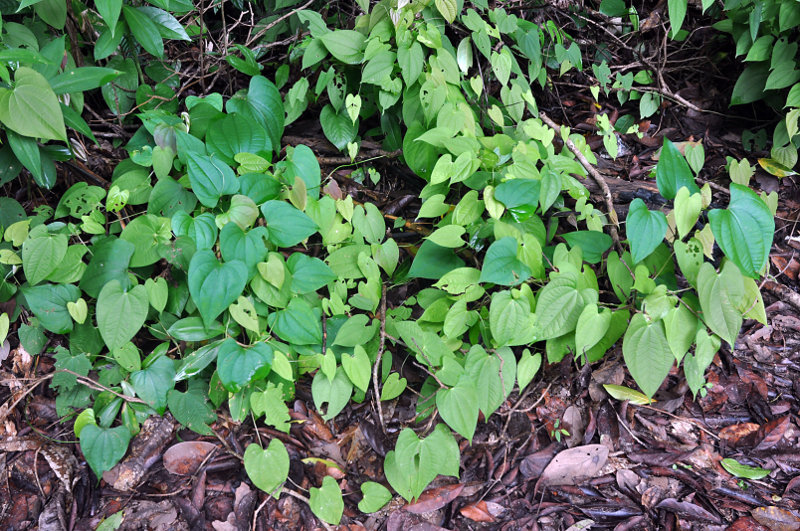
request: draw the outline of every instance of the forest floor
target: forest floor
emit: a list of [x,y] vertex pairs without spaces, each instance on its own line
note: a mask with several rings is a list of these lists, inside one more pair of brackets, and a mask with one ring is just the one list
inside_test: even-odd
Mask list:
[[[635,385],[625,371],[619,344],[599,362],[583,367],[568,356],[562,363],[546,365],[520,397],[515,391],[488,422],[481,421],[471,445],[461,439],[461,478],[439,477],[416,503],[407,504],[398,496],[379,512],[366,516],[356,509],[363,480],[383,481],[382,458],[414,414],[414,404],[406,395],[384,406],[385,434],[370,400],[348,406],[332,421],[324,422],[314,409],[308,380],[299,381],[291,414],[294,421],[289,435],[249,423],[236,424],[222,410],[213,428],[217,437],[203,437],[181,428],[170,416],[150,418],[133,442],[128,456],[98,483],[81,454],[70,423],[59,420],[48,383],[54,360],[47,355],[33,358],[19,346],[0,353],[0,529],[93,530],[106,518],[124,510],[122,529],[284,530],[331,528],[314,517],[300,494],[328,474],[340,479],[346,505],[341,529],[435,530],[442,529],[670,529],[800,530],[800,258],[800,186],[795,177],[778,179],[757,168],[752,185],[780,196],[768,279],[762,285],[769,325],[746,320],[734,349],[721,348],[707,374],[706,395],[694,400],[682,375],[674,372],[651,405],[640,405],[608,398],[602,384]],[[664,136],[677,143],[702,140],[707,157],[703,178],[727,189],[726,156],[755,159],[767,153],[741,151],[742,124],[737,118],[701,112],[682,104],[667,103],[655,119],[639,124],[644,136],[623,135],[618,159],[599,158],[599,168],[614,192],[614,202],[622,216],[634,196],[659,203],[651,171]],[[283,139],[287,145],[303,142],[314,150],[338,193],[374,203],[385,213],[413,220],[419,182],[395,159],[383,156],[374,162],[383,176],[376,187],[351,180],[350,169],[340,169],[341,156],[312,123],[295,123]],[[261,436],[279,437],[291,453],[290,494],[274,499],[252,486],[239,457],[249,442]],[[593,132],[595,110],[585,88],[563,86],[557,99],[540,105],[556,121],[586,134],[589,144],[600,149],[603,140]],[[700,78],[678,84],[682,98],[701,108],[716,108]],[[107,144],[94,150],[91,171],[107,180],[120,155]],[[761,479],[737,478],[721,465],[723,458],[771,472]],[[395,351],[395,365],[411,385],[425,377]],[[386,290],[388,305],[425,285],[412,284]],[[30,198],[31,190],[20,190],[21,200],[58,202],[55,194]],[[64,167],[66,182],[83,178]],[[552,479],[545,488],[538,482],[544,470]],[[364,153],[381,151],[367,142]]]

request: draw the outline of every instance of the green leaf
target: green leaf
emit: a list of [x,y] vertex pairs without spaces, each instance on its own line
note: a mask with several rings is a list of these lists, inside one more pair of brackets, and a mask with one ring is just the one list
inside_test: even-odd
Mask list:
[[266,449],[262,449],[256,444],[250,444],[245,451],[243,460],[246,472],[255,486],[271,495],[277,500],[280,496],[280,488],[288,477],[290,462],[289,455],[282,441],[274,437]]
[[356,345],[352,356],[343,352],[341,356],[341,361],[342,367],[348,377],[355,387],[365,392],[367,391],[369,386],[372,366],[369,357],[364,349],[361,345]]
[[489,311],[489,321],[491,333],[496,346],[514,346],[528,344],[535,340],[535,317],[531,311],[529,302],[524,298],[513,299],[512,292],[507,290],[493,294]]
[[214,122],[209,128],[206,138],[206,142],[209,155],[216,156],[231,166],[235,163],[234,156],[240,153],[258,154],[264,152],[272,152],[273,146],[266,130],[257,122],[246,115],[237,113],[227,115],[223,118]]
[[401,378],[397,372],[391,372],[385,382],[381,391],[380,400],[383,401],[391,400],[397,397],[405,390],[407,383],[406,378]]
[[666,336],[670,347],[678,364],[688,351],[695,339],[695,332],[697,328],[697,319],[691,311],[683,304],[678,304],[678,306],[670,310],[663,318]]
[[159,28],[153,20],[151,20],[149,14],[140,8],[123,6],[123,15],[128,26],[137,42],[149,53],[159,58],[163,58],[164,54],[163,40],[159,32]]
[[226,164],[220,160],[190,152],[186,154],[189,179],[198,200],[204,205],[210,207],[215,207],[223,195],[232,195],[239,191],[239,182],[232,169]]
[[452,24],[454,22],[455,18],[458,13],[458,9],[456,0],[435,0],[435,4],[437,9],[448,23]]
[[264,244],[264,240],[265,232],[263,227],[257,227],[246,232],[241,229],[236,223],[229,223],[222,228],[220,234],[219,245],[223,259],[228,262],[236,260],[244,263],[247,267],[249,272],[247,278],[251,278],[256,273],[256,265],[265,259],[268,251]]
[[576,326],[575,337],[576,357],[580,358],[603,338],[610,327],[612,314],[611,310],[605,309],[599,311],[597,304],[592,303],[585,306],[580,315]]
[[766,477],[772,472],[762,468],[754,467],[742,464],[731,458],[725,458],[720,461],[720,463],[724,469],[735,477],[756,480]]
[[578,292],[574,279],[564,277],[557,277],[549,282],[539,293],[536,306],[536,317],[537,339],[552,339],[568,333],[574,330],[585,305],[597,302],[597,291],[588,288]]
[[0,88],[0,121],[7,127],[22,136],[67,141],[66,131],[58,99],[44,76],[29,67],[21,66],[15,71],[15,80],[11,89]]
[[430,240],[426,240],[421,245],[415,256],[411,267],[408,273],[409,277],[433,279],[437,280],[450,271],[457,268],[464,266],[464,262],[451,250],[437,245]]
[[313,513],[322,520],[330,524],[338,525],[341,519],[344,508],[344,504],[340,487],[333,477],[329,476],[324,476],[322,483],[321,488],[310,488],[309,505]]
[[132,339],[145,322],[149,305],[146,289],[141,284],[125,292],[117,280],[112,280],[105,285],[98,295],[97,304],[97,320],[98,328],[103,339],[110,350],[114,350]]
[[668,12],[670,24],[670,36],[674,39],[681,28],[687,11],[688,0],[668,0]]
[[184,380],[191,377],[200,372],[215,361],[221,342],[217,341],[212,343],[207,344],[184,357],[181,362],[179,367],[176,372],[174,379],[176,382]]
[[477,424],[479,408],[478,394],[474,382],[468,377],[462,376],[453,388],[439,390],[436,395],[436,405],[442,418],[448,425],[471,443]]
[[378,85],[383,85],[390,77],[396,61],[396,53],[385,50],[372,57],[366,64],[362,72],[361,83],[368,83]]
[[189,41],[191,40],[183,27],[174,16],[164,10],[149,6],[139,7],[139,11],[145,14],[155,25],[161,37],[168,39]]
[[189,214],[182,210],[178,210],[172,217],[171,222],[171,226],[175,236],[188,236],[194,241],[198,250],[207,249],[211,249],[217,240],[218,232],[214,217],[211,213],[206,212],[193,218]]
[[101,289],[110,281],[115,280],[124,288],[129,287],[129,280],[127,272],[131,258],[136,249],[131,242],[112,237],[96,242],[92,249],[93,255],[85,272],[80,282],[80,287],[89,295],[96,298],[99,294]]
[[72,284],[42,284],[38,286],[25,285],[20,289],[29,307],[44,328],[57,334],[64,334],[70,332],[73,328],[73,321],[66,307],[68,302],[75,302],[80,296],[80,290]]
[[8,144],[12,150],[13,154],[23,166],[31,172],[37,184],[46,188],[50,188],[54,185],[55,181],[47,178],[42,165],[43,157],[37,142],[32,138],[19,135],[8,129],[7,134]]
[[280,144],[284,129],[284,107],[281,95],[275,84],[262,76],[253,76],[250,81],[247,96],[247,101],[254,116],[267,131],[272,149],[276,151],[280,149]]
[[652,397],[666,378],[675,360],[665,335],[663,324],[661,320],[649,324],[644,314],[637,313],[631,320],[623,340],[623,353],[626,365],[637,384],[648,397]]
[[105,471],[109,470],[121,460],[127,450],[131,435],[127,427],[123,426],[112,428],[101,428],[94,424],[88,424],[80,431],[80,445],[83,455],[95,474],[99,479]]
[[152,307],[159,313],[163,311],[166,305],[168,297],[168,288],[166,280],[162,277],[159,277],[154,280],[149,278],[145,282],[145,288],[147,292],[149,301]]
[[158,245],[169,243],[171,238],[170,219],[156,216],[151,214],[139,215],[127,224],[120,235],[120,239],[134,244],[134,253],[130,260],[130,267],[141,267],[153,264],[161,258],[158,252]]
[[182,425],[201,435],[213,436],[214,432],[208,425],[217,420],[217,416],[209,404],[207,399],[202,392],[194,391],[182,392],[172,389],[167,393],[167,402],[170,411],[177,421]]
[[174,385],[175,370],[173,360],[166,356],[160,356],[147,367],[131,374],[130,379],[131,384],[139,397],[156,410],[159,414],[163,414],[167,405],[167,396],[169,391],[173,389]]
[[223,335],[227,329],[220,322],[214,321],[207,327],[199,316],[190,316],[176,321],[168,328],[167,333],[172,337],[180,341],[195,342],[203,341]]
[[68,244],[68,237],[62,234],[54,235],[49,235],[45,233],[45,235],[26,239],[22,246],[22,254],[23,268],[26,278],[31,285],[37,284],[46,278],[55,270],[66,255]]
[[292,275],[291,286],[291,290],[296,293],[301,294],[312,293],[325,286],[338,278],[332,271],[329,266],[319,259],[302,253],[293,253],[285,263]]
[[299,345],[318,345],[322,343],[322,331],[320,315],[315,313],[307,302],[302,299],[292,299],[286,309],[270,314],[272,329],[278,337],[292,344]]
[[338,113],[334,109],[330,104],[326,104],[320,113],[319,120],[326,138],[341,151],[351,142],[356,138],[358,131],[358,123],[354,124],[342,108]]
[[428,437],[422,440],[409,428],[403,429],[398,437],[395,450],[387,453],[384,464],[385,475],[391,486],[408,501],[418,497],[424,491],[428,484],[440,474],[458,477],[459,473],[460,457],[459,447],[451,432],[445,424],[439,423]]
[[247,348],[240,346],[234,339],[229,338],[220,345],[217,357],[217,372],[224,387],[230,392],[236,393],[252,381],[266,377],[270,370],[273,357],[273,352],[271,347],[265,343],[257,343]]
[[731,200],[727,209],[714,209],[709,212],[709,223],[716,241],[726,256],[732,260],[746,276],[757,278],[760,272],[766,264],[769,254],[775,229],[774,219],[767,205],[751,190],[744,186],[732,183],[730,187]]
[[506,286],[517,285],[531,277],[531,269],[517,258],[518,243],[515,237],[507,236],[492,243],[486,254],[479,282],[488,282]]
[[696,347],[694,353],[686,355],[683,361],[684,371],[689,388],[691,389],[695,398],[705,383],[705,371],[711,364],[721,345],[721,341],[719,337],[715,335],[709,335],[704,328],[697,331],[695,338]]
[[464,227],[457,225],[447,225],[437,229],[426,238],[430,240],[441,247],[450,248],[457,248],[463,246],[466,242],[461,238],[466,231]]
[[291,247],[308,238],[318,230],[317,226],[307,215],[285,201],[272,200],[261,205],[261,210],[265,218],[269,241],[279,247]]
[[323,405],[327,404],[326,412],[322,417],[325,421],[330,420],[340,413],[348,403],[352,392],[353,386],[343,369],[338,368],[332,381],[320,371],[317,372],[312,382],[312,395],[316,409],[321,412]]
[[562,233],[561,235],[571,248],[579,247],[582,251],[582,254],[585,261],[594,264],[599,263],[602,259],[603,254],[610,248],[613,242],[610,236],[602,232],[594,230],[582,230],[568,233]]
[[699,270],[697,278],[697,288],[698,296],[703,313],[702,317],[708,327],[728,343],[732,348],[739,333],[743,321],[741,313],[738,309],[745,293],[742,275],[738,268],[727,262],[718,276],[713,267],[709,262],[704,262]]
[[281,388],[270,384],[268,388],[260,392],[254,392],[250,397],[251,408],[256,417],[263,415],[265,416],[265,423],[274,427],[278,430],[288,434],[290,430],[290,423],[291,419]]
[[363,58],[362,51],[364,47],[366,39],[365,35],[353,30],[337,30],[321,35],[319,38],[334,58],[346,64],[357,64],[361,62]]
[[191,260],[188,273],[188,280],[189,290],[201,316],[207,326],[241,295],[247,281],[248,275],[247,266],[243,262],[236,260],[221,264],[211,250],[202,250],[195,253]]
[[103,20],[109,28],[115,28],[120,17],[122,5],[122,0],[95,0],[95,7]]
[[363,513],[373,513],[378,511],[388,503],[392,498],[390,491],[381,484],[371,481],[366,481],[361,484],[362,499],[358,504],[359,510]]
[[603,387],[610,396],[618,400],[628,401],[637,405],[649,405],[656,401],[638,391],[620,385],[610,384],[604,384]]
[[661,195],[666,199],[673,199],[681,187],[686,186],[691,194],[701,192],[695,183],[693,174],[687,162],[676,146],[669,140],[665,137],[659,160],[656,169],[656,179],[658,188]]
[[663,212],[649,210],[642,199],[636,198],[631,202],[626,223],[626,231],[631,247],[631,254],[634,263],[638,263],[648,257],[664,239],[668,226],[666,217]]
[[693,229],[702,210],[702,196],[699,194],[690,194],[688,189],[684,187],[677,192],[674,203],[674,207],[675,222],[678,232],[679,238],[683,239]]
[[60,74],[50,80],[50,85],[55,94],[60,94],[80,92],[96,89],[110,82],[120,76],[123,73],[111,68],[99,67],[76,67]]
[[520,392],[527,388],[527,387],[541,366],[542,362],[542,358],[541,353],[531,354],[529,349],[525,349],[517,365],[517,381]]

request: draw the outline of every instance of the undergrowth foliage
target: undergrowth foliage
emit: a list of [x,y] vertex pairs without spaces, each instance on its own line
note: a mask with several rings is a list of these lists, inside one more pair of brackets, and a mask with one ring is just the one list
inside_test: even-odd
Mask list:
[[[621,339],[626,367],[643,393],[622,387],[608,388],[616,398],[648,401],[678,364],[695,396],[704,391],[704,373],[723,342],[733,348],[744,317],[766,322],[757,279],[766,273],[777,199],[746,187],[752,170],[747,162],[730,161],[731,186],[714,197],[708,184],[697,185],[704,158],[701,144],[678,146],[665,139],[654,175],[669,208],[651,211],[641,199],[634,200],[622,227],[615,213],[594,209],[582,181],[596,158],[583,137],[541,115],[533,89],[546,87],[551,76],[584,69],[582,51],[573,38],[550,21],[538,24],[497,8],[451,0],[359,3],[362,12],[349,30],[333,26],[318,11],[298,10],[287,20],[273,15],[260,22],[272,40],[291,30],[304,35],[290,51],[291,67],[300,73],[288,87],[289,66],[278,67],[273,81],[262,75],[256,47],[232,46],[226,63],[250,77],[247,87],[227,98],[219,92],[176,99],[180,83],[172,62],[143,60],[140,51],[165,59],[164,40],[188,40],[207,31],[190,2],[176,1],[70,3],[70,8],[100,35],[87,57],[64,36],[66,4],[58,0],[24,1],[20,7],[28,25],[4,20],[0,70],[0,121],[4,125],[0,183],[11,182],[25,167],[40,187],[56,186],[56,161],[69,159],[80,145],[66,128],[95,140],[82,116],[84,92],[98,88],[112,113],[142,125],[125,147],[131,157],[116,165],[109,189],[79,181],[63,192],[55,209],[43,205],[30,215],[12,198],[0,198],[0,301],[16,300],[13,312],[0,315],[0,342],[14,323],[19,344],[32,355],[42,354],[49,333],[65,336],[53,351],[58,414],[73,419],[83,454],[98,477],[119,461],[147,416],[169,412],[185,427],[207,436],[221,406],[239,423],[252,417],[287,434],[291,425],[287,407],[299,378],[310,378],[314,404],[328,421],[352,401],[374,400],[382,419],[380,404],[406,393],[407,381],[393,369],[392,353],[406,352],[428,375],[417,396],[417,422],[439,417],[430,432],[404,427],[384,462],[386,481],[404,499],[416,499],[437,475],[459,476],[460,452],[455,433],[471,442],[481,415],[487,420],[515,390],[525,390],[541,366],[571,356],[583,364],[599,360]],[[387,151],[402,150],[403,163],[424,182],[418,218],[432,225],[413,246],[387,237],[387,219],[376,206],[327,192],[315,154],[304,144],[280,150],[284,129],[310,107],[315,108],[325,137],[355,160],[364,134],[379,137]],[[796,161],[797,106],[796,46],[786,40],[799,24],[795,1],[755,3],[762,19],[742,21],[750,2],[727,2],[721,28],[733,33],[748,65],[734,89],[734,103],[747,103],[789,87],[787,116],[776,128],[772,157],[761,165],[788,174]],[[254,485],[278,498],[289,473],[289,454],[280,439],[248,446],[242,458]],[[612,78],[605,62],[593,64],[595,98],[615,87],[619,98],[641,98],[640,113],[658,108],[657,97],[632,85],[653,83],[653,71]],[[328,476],[308,499],[313,512],[325,522],[339,523],[344,508],[338,483]],[[392,497],[383,484],[366,482],[359,510],[374,513]],[[396,307],[387,307],[386,290],[419,278],[429,285]],[[619,130],[603,114],[598,122],[608,156],[616,157]],[[633,31],[636,12],[604,0],[600,11],[625,21],[620,31]],[[687,3],[669,0],[672,37],[678,38]],[[794,47],[788,65],[775,60],[778,45]],[[568,214],[574,222],[568,231],[558,221]]]

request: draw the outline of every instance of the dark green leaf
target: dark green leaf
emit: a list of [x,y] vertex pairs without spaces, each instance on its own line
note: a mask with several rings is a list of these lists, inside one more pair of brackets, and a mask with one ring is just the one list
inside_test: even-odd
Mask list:
[[159,27],[142,8],[123,6],[123,14],[126,22],[137,42],[147,51],[156,57],[163,58],[164,52],[163,41],[159,31]]
[[677,192],[683,186],[687,187],[691,194],[699,193],[699,189],[695,183],[693,173],[685,159],[675,145],[665,137],[659,160],[656,169],[656,179],[658,188],[661,195],[666,199],[674,199]]
[[318,228],[314,222],[304,213],[284,201],[269,200],[260,207],[265,219],[269,241],[279,247],[291,247],[301,242],[316,232]]
[[488,282],[506,286],[517,285],[531,277],[531,269],[517,258],[518,243],[514,237],[507,236],[492,243],[487,251],[480,277],[480,282]]
[[265,343],[258,343],[246,348],[238,345],[236,341],[229,338],[220,345],[217,357],[217,372],[222,383],[229,392],[237,392],[252,381],[266,377],[270,370],[273,357],[273,350]]
[[666,218],[663,212],[649,210],[642,199],[636,198],[631,202],[626,224],[626,231],[631,247],[631,254],[634,263],[638,263],[648,257],[664,239],[668,226]]
[[211,250],[203,250],[195,253],[191,260],[188,275],[189,290],[196,305],[206,325],[210,326],[214,319],[241,295],[248,278],[247,267],[243,262],[236,260],[221,264]]
[[110,470],[126,453],[131,436],[130,431],[124,425],[113,428],[101,428],[94,424],[87,424],[80,432],[80,441],[81,451],[95,474],[99,479],[105,471]]

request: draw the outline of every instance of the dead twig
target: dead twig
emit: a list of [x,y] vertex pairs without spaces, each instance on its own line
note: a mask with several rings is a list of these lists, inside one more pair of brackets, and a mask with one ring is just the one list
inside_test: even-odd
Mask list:
[[[577,159],[601,189],[611,224],[609,227],[609,231],[616,247],[621,256],[624,252],[618,231],[619,227],[618,217],[615,210],[610,190],[603,176],[593,167],[582,153],[569,138],[565,138],[565,143],[568,149],[574,154]],[[556,124],[543,110],[539,114],[540,119],[544,122],[557,133],[561,133],[561,127]]]
[[385,343],[386,335],[385,331],[386,323],[386,309],[387,305],[386,288],[385,283],[382,287],[382,292],[380,318],[380,339],[379,348],[376,356],[376,360],[373,367],[373,381],[374,397],[380,423],[384,434],[387,433],[385,422],[380,401],[379,374],[382,358],[385,348]]

